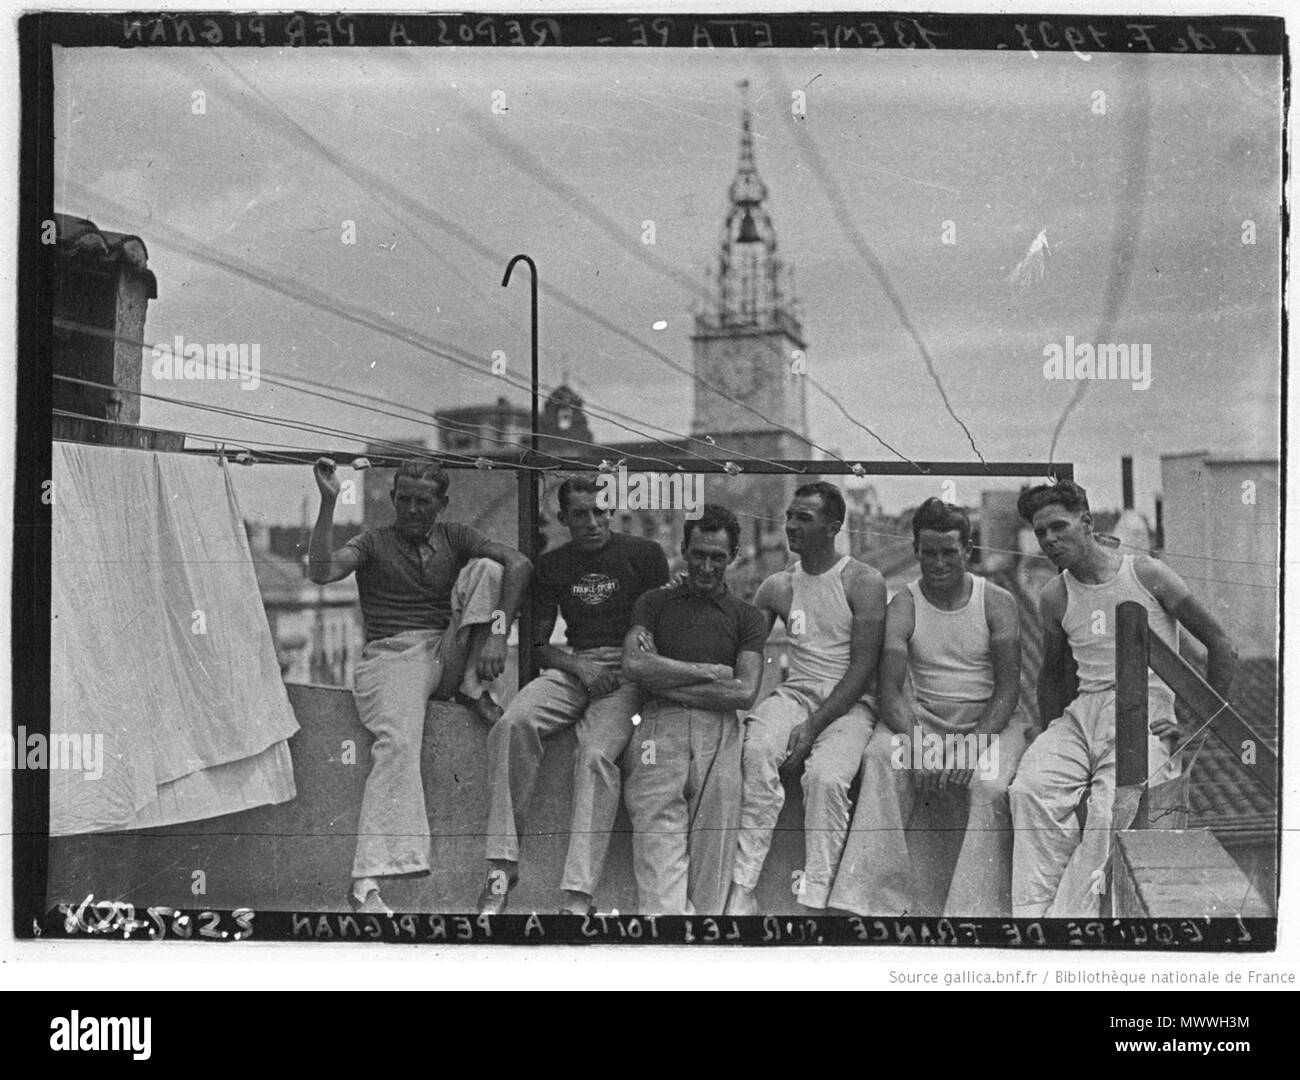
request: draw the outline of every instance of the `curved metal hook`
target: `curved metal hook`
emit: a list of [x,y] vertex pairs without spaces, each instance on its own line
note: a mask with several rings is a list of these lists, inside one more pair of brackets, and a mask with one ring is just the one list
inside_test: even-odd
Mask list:
[[536,288],[537,274],[536,266],[531,257],[525,254],[518,254],[512,258],[506,269],[501,283],[503,287],[508,286],[511,274],[516,264],[522,261],[526,262],[531,272],[531,276],[534,289]]

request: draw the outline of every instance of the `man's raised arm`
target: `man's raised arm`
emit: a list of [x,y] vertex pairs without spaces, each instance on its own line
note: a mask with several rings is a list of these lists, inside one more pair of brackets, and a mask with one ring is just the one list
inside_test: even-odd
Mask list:
[[478,676],[483,679],[495,679],[505,670],[507,650],[506,643],[510,625],[514,622],[532,574],[532,565],[529,559],[516,549],[495,541],[490,541],[481,547],[479,556],[499,563],[503,568],[500,604],[503,619],[494,619],[488,635],[483,644],[478,661]]
[[1141,583],[1149,589],[1165,610],[1203,644],[1207,651],[1207,681],[1223,699],[1228,700],[1237,661],[1237,651],[1233,642],[1213,615],[1195,598],[1190,589],[1174,570],[1158,560],[1148,557],[1136,559],[1134,568]]
[[348,546],[333,551],[333,512],[341,488],[334,461],[327,457],[321,457],[314,462],[313,472],[321,497],[319,512],[310,540],[308,556],[308,576],[313,583],[321,585],[347,578],[357,568],[359,560],[356,549]]
[[492,540],[481,548],[480,556],[499,563],[504,569],[500,602],[507,626],[513,622],[519,610],[533,570],[531,561],[519,551],[507,545]]

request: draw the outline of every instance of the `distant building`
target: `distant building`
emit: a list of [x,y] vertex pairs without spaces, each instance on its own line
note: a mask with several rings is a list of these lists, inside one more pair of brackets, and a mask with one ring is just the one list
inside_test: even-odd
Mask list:
[[1275,457],[1240,457],[1203,452],[1161,455],[1163,503],[1164,561],[1178,572],[1232,636],[1243,657],[1276,657],[1278,652],[1280,540],[1280,501],[1279,460]]
[[[278,554],[272,548],[270,531],[265,525],[246,523],[257,582],[285,682],[351,686],[355,665],[364,646],[364,634],[354,578],[321,586],[314,584],[305,576],[303,560]],[[335,537],[337,547],[347,538]]]
[[441,410],[435,413],[435,421],[440,425],[439,448],[458,454],[476,455],[493,454],[527,445],[531,425],[530,408],[513,405],[502,395],[494,405],[474,405]]
[[[784,512],[795,487],[817,477],[785,473],[762,475],[744,471],[753,461],[807,458],[806,343],[793,298],[789,272],[778,255],[776,233],[766,206],[768,192],[756,169],[749,109],[742,113],[739,164],[729,190],[729,204],[715,267],[709,275],[713,295],[696,313],[692,344],[695,377],[691,438],[604,443],[598,453],[615,465],[620,458],[649,457],[698,461],[697,453],[721,462],[731,459],[743,470],[738,476],[706,474],[702,498],[735,509],[742,522],[742,554],[731,574],[740,594],[750,596],[762,577],[789,562],[784,536]],[[477,457],[528,446],[530,410],[501,396],[494,404],[439,410],[438,451]],[[456,497],[470,474],[454,473],[449,517],[468,522],[497,538],[513,543],[517,532],[517,491],[505,469],[473,474],[473,500]],[[548,395],[539,417],[539,451],[562,456],[577,456],[593,438],[582,398],[565,381]],[[615,528],[658,540],[673,558],[680,543],[684,516],[681,510],[622,510],[615,515]],[[555,523],[555,494],[562,477],[547,477],[541,507],[543,537],[548,545],[563,542],[564,534]],[[392,520],[386,492],[367,484],[365,522]],[[873,514],[878,508],[873,494],[858,509]],[[703,441],[712,440],[725,449],[714,453]]]
[[[439,428],[438,450],[461,455],[487,456],[528,447],[531,428],[530,407],[513,404],[502,395],[494,405],[473,405],[440,410],[434,414]],[[552,391],[539,410],[539,452],[556,454],[573,453],[576,443],[590,443],[594,440],[579,396],[565,380]]]

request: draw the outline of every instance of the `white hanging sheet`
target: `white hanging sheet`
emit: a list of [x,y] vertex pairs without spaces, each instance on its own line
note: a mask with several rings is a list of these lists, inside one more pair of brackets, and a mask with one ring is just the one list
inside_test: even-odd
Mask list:
[[[290,799],[296,794],[287,740],[298,728],[283,685],[242,520],[228,472],[208,458],[57,442],[53,445],[53,485],[50,835],[159,826],[206,818]],[[74,744],[83,749],[79,769],[69,751]]]

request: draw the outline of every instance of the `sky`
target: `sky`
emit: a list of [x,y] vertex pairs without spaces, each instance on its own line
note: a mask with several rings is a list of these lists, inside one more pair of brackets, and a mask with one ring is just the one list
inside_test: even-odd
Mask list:
[[[860,421],[912,460],[977,460],[964,431],[945,409],[917,339],[984,459],[1046,461],[1059,418],[1081,384],[1044,378],[1044,349],[1074,341],[1150,344],[1151,386],[1093,381],[1064,426],[1054,459],[1073,462],[1096,507],[1119,506],[1121,454],[1135,456],[1139,508],[1150,513],[1163,452],[1279,453],[1281,65],[1280,57],[1061,55],[991,52],[724,50],[175,50],[55,49],[56,209],[144,238],[160,294],[148,309],[147,341],[257,342],[264,374],[308,377],[426,411],[527,395],[490,374],[493,352],[504,351],[511,375],[528,374],[527,275],[500,287],[507,260],[520,251],[536,259],[542,281],[681,365],[691,365],[691,307],[706,297],[737,160],[742,80],[749,80],[756,156],[783,259],[793,270],[810,371]],[[616,409],[676,433],[688,430],[694,392],[690,378],[543,291],[540,375],[546,385],[567,378],[592,407]],[[437,437],[433,428],[269,385],[153,381],[146,366],[143,389],[189,401],[388,438]],[[350,448],[361,444],[145,399],[141,423],[231,438]],[[259,466],[236,474],[246,516],[295,524],[314,489],[306,467]],[[810,438],[851,461],[892,456],[819,394],[809,393]],[[194,256],[197,250],[312,291],[313,307]],[[934,479],[878,482],[888,511],[937,493]],[[401,327],[459,350],[478,365],[473,373],[401,340]],[[1049,244],[1040,281],[1016,284],[1011,273],[1043,229]],[[636,436],[594,419],[598,441]],[[368,327],[338,317],[343,307],[367,312]],[[979,483],[959,481],[960,500],[977,502]],[[654,246],[643,245],[644,222],[654,221]],[[804,116],[793,114],[793,91],[804,94]],[[873,275],[863,244],[887,278]]]

